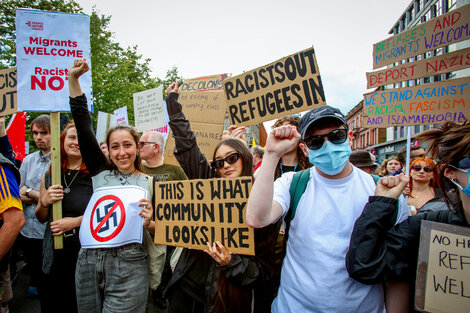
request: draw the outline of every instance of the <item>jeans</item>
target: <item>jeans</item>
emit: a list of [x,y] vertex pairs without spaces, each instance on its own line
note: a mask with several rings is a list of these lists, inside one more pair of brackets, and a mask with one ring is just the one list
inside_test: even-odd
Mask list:
[[83,313],[104,312],[127,312],[131,313],[144,312],[146,308],[149,284],[149,265],[147,255],[142,245],[134,243],[123,246],[114,248],[81,249],[78,258],[75,277],[78,311]]

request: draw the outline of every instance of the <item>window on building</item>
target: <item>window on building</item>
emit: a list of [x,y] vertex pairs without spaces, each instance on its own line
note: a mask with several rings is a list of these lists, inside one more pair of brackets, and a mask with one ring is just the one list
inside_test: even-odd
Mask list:
[[396,126],[394,126],[394,139],[398,139],[398,127]]
[[413,18],[413,7],[411,7],[410,10],[407,11],[407,25],[410,24]]
[[422,1],[418,0],[415,0],[414,6],[415,10],[415,15],[417,15],[417,14],[420,10],[420,6],[421,8],[420,3]]
[[367,132],[366,141],[366,145],[368,146],[370,141],[370,137],[368,136],[370,136],[369,132]]
[[415,125],[414,128],[414,133],[417,134],[420,132],[420,125]]
[[430,125],[424,125],[423,130],[425,131],[430,129],[431,128]]
[[406,127],[402,126],[400,128],[400,138],[403,138],[405,136],[404,132],[405,128]]
[[441,75],[435,75],[434,78],[434,82],[438,82],[442,80]]
[[436,4],[435,4],[431,6],[430,9],[430,16],[431,14],[430,18],[435,18],[437,15],[437,8]]
[[447,0],[448,4],[448,10],[452,9],[456,4],[457,2],[457,0]]

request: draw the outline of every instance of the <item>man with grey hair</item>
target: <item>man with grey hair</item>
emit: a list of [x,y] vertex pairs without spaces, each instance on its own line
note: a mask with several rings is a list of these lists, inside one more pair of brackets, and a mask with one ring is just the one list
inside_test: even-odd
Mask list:
[[253,146],[250,150],[250,152],[253,158],[253,174],[261,165],[261,163],[263,158],[264,152],[265,152],[263,148],[259,146]]
[[141,137],[139,141],[140,156],[143,161],[142,166],[142,170],[144,173],[155,177],[157,181],[162,182],[176,180],[186,180],[187,177],[182,168],[164,163],[164,139],[161,133],[154,131],[146,131]]

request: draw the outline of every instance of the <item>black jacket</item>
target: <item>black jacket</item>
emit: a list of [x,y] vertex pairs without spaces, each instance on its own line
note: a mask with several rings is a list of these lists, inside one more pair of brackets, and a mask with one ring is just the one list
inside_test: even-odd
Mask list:
[[[250,290],[270,280],[272,271],[271,256],[274,251],[274,246],[279,230],[277,226],[268,227],[261,229],[255,229],[255,250],[256,256],[252,257],[248,256],[233,254],[230,262],[227,266],[221,267],[205,253],[200,250],[184,249],[173,274],[168,284],[168,291],[176,287],[179,283],[193,268],[196,263],[205,263],[208,267],[208,273],[204,286],[200,286],[200,293],[204,293],[204,312],[212,312],[217,294],[217,279],[220,271],[237,287],[246,288]],[[172,93],[165,99],[170,119],[169,124],[175,140],[174,154],[189,179],[198,179],[213,178],[212,168],[198,148],[195,136],[190,127],[190,123],[185,117],[182,111],[182,106],[178,101],[178,94]],[[266,312],[270,312],[270,300],[269,303],[259,304],[258,307],[268,307]],[[255,309],[256,313],[264,310]]]
[[406,281],[410,283],[410,289],[414,292],[414,286],[419,248],[421,221],[425,220],[468,227],[470,226],[466,220],[462,212],[454,212],[449,210],[433,211],[423,211],[394,226],[391,217],[396,209],[397,201],[391,198],[371,196],[360,217],[356,220],[350,241],[350,246],[346,258],[346,266],[350,277],[362,283],[369,285],[393,281]]

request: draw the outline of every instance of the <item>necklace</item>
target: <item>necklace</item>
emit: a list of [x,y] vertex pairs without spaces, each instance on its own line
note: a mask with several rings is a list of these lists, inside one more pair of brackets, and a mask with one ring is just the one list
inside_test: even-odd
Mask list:
[[[74,176],[70,182],[71,183],[67,184],[66,177],[64,173],[64,185],[65,183],[64,193],[67,194],[70,192],[70,187],[77,176],[79,172],[78,170],[77,170]],[[70,175],[70,171],[69,170],[68,175]]]
[[119,172],[119,177],[120,175],[119,180],[122,185],[130,184],[128,182],[128,180],[136,171],[135,169],[135,171],[129,174],[124,174],[126,173]]

